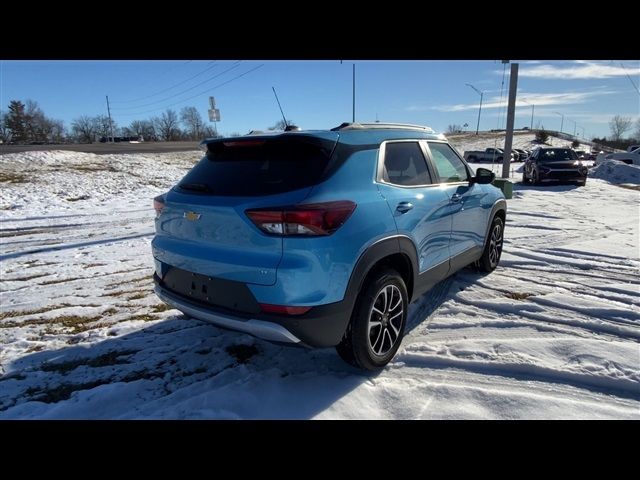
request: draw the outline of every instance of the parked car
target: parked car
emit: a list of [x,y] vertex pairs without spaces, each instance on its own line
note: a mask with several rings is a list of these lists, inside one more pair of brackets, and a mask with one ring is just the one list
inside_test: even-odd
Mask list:
[[518,153],[518,159],[515,161],[520,161],[524,162],[529,156],[529,152],[525,151],[527,150],[519,149],[513,149],[514,151]]
[[569,148],[539,148],[533,151],[532,155],[528,158],[523,167],[523,183],[532,183],[536,185],[550,182],[567,181],[576,182],[580,185],[585,185],[588,173],[588,169],[578,158],[575,151]]
[[151,244],[155,265],[155,291],[162,300],[186,315],[268,340],[311,347],[335,347],[342,358],[357,367],[371,370],[381,368],[394,357],[404,334],[409,304],[438,282],[471,263],[487,273],[495,269],[500,259],[507,204],[501,191],[491,184],[495,174],[484,168],[474,172],[442,136],[425,127],[391,124],[347,124],[326,131],[301,131],[205,140],[207,152],[203,159],[165,195],[154,198],[156,234]]
[[[495,162],[500,163],[503,161],[504,151],[499,148],[486,148],[485,151],[464,151],[464,159],[468,162],[472,163],[481,162]],[[511,161],[514,161],[514,154],[512,151],[511,156]]]
[[631,152],[635,150],[640,149],[640,145],[630,145],[627,149],[626,151],[629,152]]
[[634,150],[627,152],[611,153],[604,156],[604,160],[615,160],[620,161],[626,164],[633,165],[640,165],[640,146]]

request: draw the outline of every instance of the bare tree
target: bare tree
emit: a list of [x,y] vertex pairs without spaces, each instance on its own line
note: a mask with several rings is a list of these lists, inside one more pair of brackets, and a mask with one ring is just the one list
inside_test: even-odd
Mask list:
[[450,134],[462,132],[463,131],[463,127],[460,125],[454,124],[450,124],[447,129],[447,131],[446,133]]
[[180,117],[186,129],[186,133],[190,140],[200,140],[204,135],[204,122],[201,116],[195,107],[191,106],[192,107],[185,107],[181,110]]
[[155,130],[152,122],[148,120],[136,120],[131,122],[130,126],[128,128],[133,134],[147,141],[151,140],[155,138]]
[[634,139],[639,142],[640,142],[640,119],[639,117],[636,121],[635,126]]
[[50,136],[49,140],[55,143],[61,143],[65,140],[66,134],[66,130],[64,126],[64,122],[62,120],[54,119],[49,119],[50,127]]
[[284,120],[280,120],[274,125],[268,128],[268,130],[283,130],[285,129],[287,125],[293,125],[294,123],[292,120],[288,119],[286,121],[286,124]]
[[181,132],[179,128],[178,115],[174,110],[168,109],[159,117],[155,117],[152,121],[159,135],[166,141],[174,141],[180,139]]
[[214,127],[209,125],[205,125],[202,133],[204,138],[217,138],[222,136],[217,131]]
[[73,132],[77,138],[80,142],[93,143],[97,130],[97,126],[95,117],[91,117],[84,115],[74,120],[71,127]]
[[620,141],[625,133],[631,129],[632,125],[632,119],[629,117],[624,117],[620,115],[615,115],[609,123],[610,128],[612,135],[612,140],[616,141]]
[[117,133],[117,124],[111,119],[106,115],[99,115],[94,118],[95,122],[97,131],[96,132],[98,136],[105,137],[111,137],[113,132],[114,137]]

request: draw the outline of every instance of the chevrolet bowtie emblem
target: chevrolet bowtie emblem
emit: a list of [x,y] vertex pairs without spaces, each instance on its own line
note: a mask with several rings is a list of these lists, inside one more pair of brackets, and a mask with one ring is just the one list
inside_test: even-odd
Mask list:
[[195,221],[200,219],[201,218],[201,214],[194,212],[190,211],[188,212],[184,212],[183,217],[190,221]]

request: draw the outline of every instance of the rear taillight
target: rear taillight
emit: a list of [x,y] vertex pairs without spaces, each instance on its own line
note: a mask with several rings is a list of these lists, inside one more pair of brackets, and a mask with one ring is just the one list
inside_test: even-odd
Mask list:
[[156,213],[156,219],[161,213],[165,206],[165,197],[164,195],[160,195],[156,197],[155,197],[153,201],[154,209]]
[[344,224],[356,208],[356,204],[350,201],[334,201],[321,203],[299,205],[292,207],[247,210],[246,214],[256,226],[266,233],[286,236],[291,235],[314,236],[330,235]]
[[265,304],[261,303],[259,305],[262,311],[266,313],[276,314],[283,315],[301,315],[309,311],[313,307],[297,306],[289,306],[281,305]]

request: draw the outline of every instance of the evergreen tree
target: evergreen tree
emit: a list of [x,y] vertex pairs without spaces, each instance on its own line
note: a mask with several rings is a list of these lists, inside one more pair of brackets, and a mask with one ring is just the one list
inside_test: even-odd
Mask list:
[[9,131],[10,129],[12,141],[18,143],[23,143],[27,141],[27,120],[25,112],[25,105],[21,102],[16,100],[12,100],[9,105],[5,120],[5,126]]

